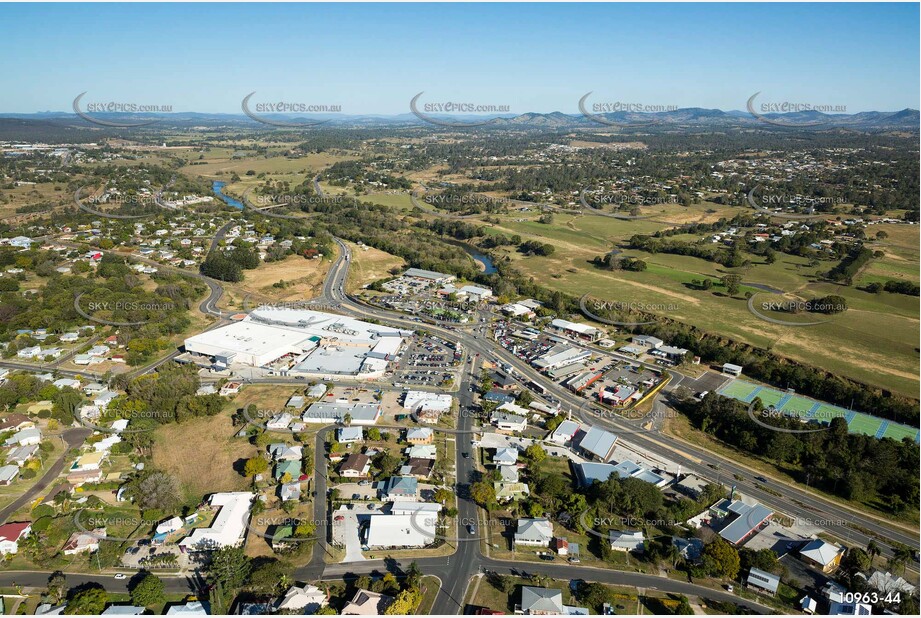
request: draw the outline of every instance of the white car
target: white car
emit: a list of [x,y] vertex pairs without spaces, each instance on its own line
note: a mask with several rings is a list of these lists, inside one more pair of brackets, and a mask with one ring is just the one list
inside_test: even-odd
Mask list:
[[126,579],[126,575],[122,573],[117,573],[114,577],[114,579],[119,580],[121,580]]

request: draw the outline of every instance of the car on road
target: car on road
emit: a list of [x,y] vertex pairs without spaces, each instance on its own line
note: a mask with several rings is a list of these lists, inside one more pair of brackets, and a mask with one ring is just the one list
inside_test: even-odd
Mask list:
[[114,579],[119,580],[121,580],[126,579],[126,575],[123,573],[117,573],[114,577]]
[[463,454],[462,454],[465,459],[470,457],[468,452],[463,452]]
[[472,524],[468,524],[466,527],[468,533],[472,535],[475,534],[475,526]]
[[763,476],[756,476],[755,479],[756,480],[763,483],[767,483],[768,481],[768,479]]
[[734,592],[734,587],[732,584],[728,584],[726,587],[727,592],[731,592],[730,593]]

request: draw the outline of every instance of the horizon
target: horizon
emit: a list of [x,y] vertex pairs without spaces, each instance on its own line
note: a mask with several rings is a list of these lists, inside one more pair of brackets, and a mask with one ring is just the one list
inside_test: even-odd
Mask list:
[[[241,99],[255,91],[254,101],[341,107],[340,116],[397,116],[411,113],[410,100],[421,91],[430,106],[451,102],[506,109],[482,115],[579,114],[578,100],[589,91],[596,106],[623,104],[664,108],[744,111],[748,98],[758,91],[765,104],[785,102],[840,109],[829,114],[919,110],[918,4],[836,5],[812,4],[748,5],[630,4],[611,5],[425,4],[264,5],[211,3],[203,5],[101,5],[90,15],[78,5],[3,5],[0,9],[0,47],[9,59],[8,81],[18,86],[0,91],[0,114],[67,114],[75,97],[86,91],[85,102],[170,106],[172,113],[241,114]],[[215,12],[212,20],[203,20],[205,8]],[[38,44],[30,33],[44,33]]]

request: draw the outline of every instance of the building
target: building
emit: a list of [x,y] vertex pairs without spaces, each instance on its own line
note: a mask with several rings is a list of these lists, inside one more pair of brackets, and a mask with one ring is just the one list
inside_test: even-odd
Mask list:
[[608,539],[611,550],[617,551],[639,553],[643,553],[645,538],[642,530],[636,531],[630,531],[610,530],[608,534]]
[[631,341],[634,345],[652,349],[656,349],[663,345],[664,341],[656,337],[645,335],[632,335]]
[[307,396],[311,398],[318,398],[322,397],[326,394],[327,388],[326,384],[322,383],[318,383],[310,387],[307,391]]
[[362,427],[353,427],[342,427],[337,430],[337,441],[344,444],[349,444],[361,441],[364,439],[364,431]]
[[275,610],[280,611],[289,611],[301,614],[315,614],[317,610],[328,605],[328,596],[326,592],[310,583],[302,587],[294,586],[288,589],[284,596],[279,599],[275,604]]
[[435,460],[433,459],[410,458],[399,470],[400,476],[411,476],[421,480],[430,478],[434,470]]
[[516,547],[520,545],[531,547],[549,547],[551,541],[553,537],[553,526],[551,521],[546,518],[524,518],[517,521],[517,528],[514,537],[514,544]]
[[392,597],[379,593],[371,592],[366,590],[358,589],[354,596],[343,608],[339,615],[383,615],[386,610],[396,600]]
[[532,361],[532,365],[538,369],[544,371],[548,371],[553,369],[586,361],[592,357],[589,351],[566,344],[557,344],[544,354]]
[[369,518],[364,545],[370,548],[391,548],[395,549],[410,548],[422,548],[434,542],[436,533],[437,515],[412,513],[414,514],[400,514],[376,515]]
[[491,413],[490,421],[500,432],[515,433],[521,433],[527,428],[527,420],[525,416],[522,416],[498,409],[496,409]]
[[146,611],[146,607],[129,605],[119,605],[111,604],[102,613],[101,615],[129,615],[131,616],[144,614]]
[[185,351],[214,359],[215,368],[223,369],[232,364],[271,368],[283,373],[303,375],[348,375],[363,378],[375,378],[381,376],[412,332],[368,323],[349,317],[309,310],[267,307],[261,307],[252,311],[243,320],[193,336],[185,340]]
[[255,494],[247,492],[226,492],[212,494],[210,501],[211,506],[219,507],[218,514],[209,527],[196,529],[187,537],[178,543],[183,551],[200,551],[240,545],[243,541],[246,533],[251,507]]
[[581,427],[579,423],[569,420],[565,420],[560,423],[556,429],[552,432],[548,438],[548,440],[556,444],[563,445],[570,444]]
[[165,615],[210,615],[210,606],[207,602],[195,601],[188,601],[184,603],[171,604],[166,610]]
[[492,297],[492,290],[487,288],[471,285],[465,285],[457,291],[458,296],[465,297],[470,300],[476,302],[482,302],[487,300]]
[[694,475],[687,475],[678,482],[674,484],[674,488],[692,499],[696,500],[701,496],[702,496],[705,489],[710,483],[709,482]]
[[433,444],[428,445],[414,445],[406,449],[406,454],[408,458],[433,459],[437,459],[437,447]]
[[457,278],[453,275],[417,268],[409,268],[401,275],[404,277],[419,279],[430,283],[442,285],[451,283],[455,281]]
[[727,500],[722,501],[715,509],[726,514],[725,519],[729,522],[719,530],[719,535],[727,541],[736,546],[740,546],[757,531],[773,515],[772,511],[759,503],[747,504],[739,500]]
[[605,463],[611,458],[617,440],[617,436],[605,430],[595,427],[590,427],[582,436],[577,447],[589,457]]
[[776,595],[780,582],[780,577],[754,567],[750,569],[746,582],[747,587],[755,589],[755,590],[772,596]]
[[826,573],[830,573],[837,569],[845,552],[844,548],[827,542],[820,539],[814,539],[802,547],[799,551],[800,558],[807,564],[811,565],[820,569]]
[[18,465],[5,465],[0,468],[0,486],[4,486],[9,485],[19,477],[20,469]]
[[286,476],[290,480],[288,482],[298,480],[301,476],[301,462],[298,460],[283,460],[276,463],[273,478],[277,481],[282,481]]
[[454,398],[449,394],[428,392],[426,391],[407,391],[404,396],[403,401],[403,408],[408,410],[422,421],[427,422],[437,422],[440,415],[450,412]]
[[872,615],[872,606],[866,603],[850,602],[834,602],[830,604],[829,615],[844,616],[868,616]]
[[[494,482],[493,484],[497,502],[504,503],[514,500],[520,500],[526,498],[530,495],[530,488],[526,483],[518,482],[504,482]],[[505,469],[505,466],[500,469]]]
[[268,452],[271,457],[274,461],[291,460],[300,461],[303,457],[303,446],[299,445],[290,446],[284,443],[274,443],[269,445]]
[[99,528],[89,532],[78,531],[73,533],[62,548],[63,555],[74,555],[84,553],[92,553],[98,550],[100,540],[106,537],[106,528]]
[[615,465],[607,463],[585,462],[586,463],[574,464],[574,465],[579,484],[584,487],[590,486],[596,481],[603,482],[609,479],[615,472]]
[[392,502],[400,500],[416,500],[418,497],[418,481],[415,477],[401,476],[392,476],[385,482],[381,491],[383,500]]
[[39,428],[35,427],[28,427],[19,431],[5,441],[6,446],[11,446],[15,445],[24,446],[36,445],[40,444],[42,438],[42,434]]
[[890,573],[876,570],[868,577],[862,574],[856,576],[865,579],[869,587],[884,594],[891,594],[900,593],[908,595],[915,595],[917,591],[916,587],[908,582],[900,576],[896,576]]
[[553,319],[550,324],[550,328],[555,331],[572,338],[593,342],[599,340],[604,336],[604,332],[597,328],[584,324],[572,322],[562,319]]
[[18,542],[29,535],[31,531],[31,522],[17,522],[0,525],[0,555],[6,556],[18,553]]
[[339,467],[339,472],[340,476],[348,478],[359,478],[368,476],[371,464],[369,457],[364,454],[352,453],[347,455]]
[[338,402],[317,402],[308,407],[302,416],[302,420],[306,423],[343,423],[347,414],[351,417],[351,425],[357,425],[366,426],[375,424],[382,414],[380,404],[349,403],[337,401]]
[[421,428],[411,428],[406,431],[406,442],[412,445],[419,445],[432,444],[434,440],[434,431],[428,427]]
[[506,447],[502,447],[497,449],[493,457],[493,464],[500,467],[507,467],[517,465],[519,451],[515,448]]
[[515,608],[515,614],[534,615],[589,615],[588,610],[580,607],[563,605],[562,590],[530,586],[521,586],[521,602]]
[[725,375],[730,375],[735,377],[739,377],[742,373],[744,367],[729,363],[725,363],[722,367],[722,373]]

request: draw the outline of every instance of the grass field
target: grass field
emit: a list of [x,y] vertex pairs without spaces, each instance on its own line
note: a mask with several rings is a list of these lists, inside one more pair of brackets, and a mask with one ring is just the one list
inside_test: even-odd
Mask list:
[[804,417],[812,418],[829,423],[834,417],[843,417],[847,420],[849,432],[878,437],[891,437],[899,441],[903,437],[909,437],[917,442],[919,438],[918,429],[892,422],[860,412],[856,412],[801,396],[762,386],[742,380],[735,379],[720,389],[719,394],[748,403],[759,397],[764,407],[773,406],[785,412],[796,413]]
[[159,427],[154,434],[153,466],[176,476],[184,489],[186,502],[195,504],[206,494],[217,492],[245,490],[248,485],[247,479],[233,469],[237,462],[255,455],[258,449],[241,439],[234,438],[236,431],[231,421],[229,412],[225,411],[213,417],[196,418],[182,423],[174,423]]
[[348,274],[347,289],[352,292],[372,282],[390,276],[388,271],[392,268],[405,266],[405,260],[397,256],[372,248],[364,249],[352,243],[348,243],[351,250],[352,259]]
[[[732,269],[699,258],[625,250],[624,255],[643,259],[648,265],[646,272],[606,271],[593,267],[589,260],[625,243],[633,234],[648,234],[667,226],[648,220],[622,221],[594,215],[555,215],[552,225],[537,223],[535,213],[506,215],[489,233],[519,234],[525,239],[541,239],[554,245],[556,252],[550,257],[525,256],[513,251],[505,251],[518,270],[551,288],[579,296],[588,291],[601,300],[642,303],[663,309],[649,311],[776,352],[781,355],[910,397],[917,398],[919,362],[915,344],[919,337],[917,298],[898,294],[870,294],[851,287],[821,282],[816,275],[831,268],[832,261],[811,266],[802,258],[782,254],[772,265],[753,255],[749,266]],[[846,298],[849,309],[842,315],[825,317],[827,323],[805,327],[772,324],[749,313],[744,293],[757,293],[756,301],[763,304],[772,300],[772,294],[744,283],[756,283],[787,292],[785,298],[812,298],[836,293]],[[891,235],[893,258],[878,261],[885,267],[907,267],[918,263],[907,246],[915,226],[890,226],[899,229]],[[716,281],[726,274],[740,274],[744,281],[737,297],[727,297],[719,285],[708,291],[695,289],[690,280],[708,278]],[[682,218],[717,216],[702,207],[684,214]]]

